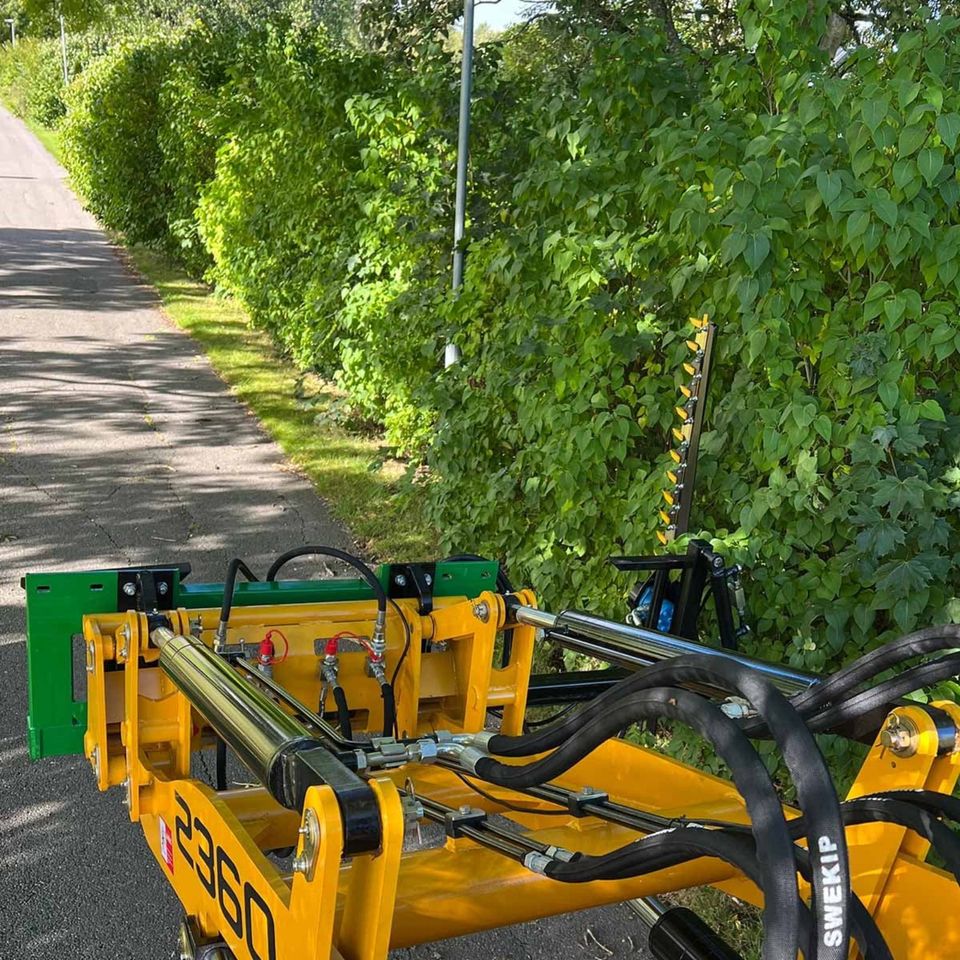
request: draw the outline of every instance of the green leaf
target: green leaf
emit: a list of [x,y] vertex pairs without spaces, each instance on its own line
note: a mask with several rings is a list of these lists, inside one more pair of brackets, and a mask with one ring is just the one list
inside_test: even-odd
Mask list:
[[929,186],[932,186],[936,178],[944,166],[944,153],[941,147],[925,148],[920,151],[917,158],[917,164],[920,172]]
[[916,162],[912,159],[899,159],[894,163],[893,170],[893,176],[894,182],[899,189],[904,189],[917,177],[918,173]]
[[864,102],[861,108],[861,115],[864,122],[873,134],[886,117],[889,111],[889,101],[881,98],[868,100]]
[[879,218],[890,227],[896,226],[898,215],[898,208],[896,203],[888,197],[885,198],[881,197],[876,199],[873,204],[873,208]]
[[852,212],[847,221],[847,236],[850,241],[854,240],[861,236],[866,230],[870,219],[870,215],[868,211],[861,210]]
[[892,598],[900,598],[907,597],[925,587],[932,577],[932,571],[919,559],[914,559],[894,561],[885,565],[878,570],[879,578],[876,586],[881,595],[886,595]]
[[837,200],[842,190],[842,180],[840,174],[835,172],[831,172],[821,171],[817,177],[817,187],[825,205],[829,207]]
[[920,406],[920,416],[926,419],[941,422],[945,422],[946,418],[943,410],[938,402],[932,399],[927,399],[922,402]]
[[879,559],[885,557],[906,541],[906,535],[902,525],[893,520],[881,517],[872,520],[869,524],[856,538],[857,548]]
[[766,258],[770,251],[770,242],[767,236],[762,233],[755,233],[748,237],[744,251],[744,259],[752,270],[756,271]]
[[937,130],[944,144],[952,151],[956,148],[957,142],[960,137],[960,114],[956,113],[949,113],[941,116],[937,119],[936,124]]
[[904,128],[900,134],[898,144],[898,151],[900,158],[906,158],[917,152],[925,141],[928,135],[928,128],[920,124],[916,124]]
[[902,296],[897,297],[886,301],[884,305],[884,312],[891,324],[895,326],[902,317],[906,309],[906,303]]
[[899,389],[897,384],[888,382],[879,384],[878,393],[881,401],[887,410],[892,410],[896,405],[899,398]]

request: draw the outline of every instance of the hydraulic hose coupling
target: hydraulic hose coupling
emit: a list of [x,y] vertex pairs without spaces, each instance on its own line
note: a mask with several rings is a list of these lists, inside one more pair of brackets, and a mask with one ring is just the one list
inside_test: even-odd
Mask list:
[[264,675],[270,678],[273,678],[273,665],[275,658],[275,648],[273,643],[268,635],[260,643],[257,658],[257,669]]
[[386,609],[378,610],[372,638],[372,645],[374,649],[384,651],[386,646],[385,641]]
[[228,622],[225,620],[220,620],[214,636],[214,651],[218,653],[222,652],[226,644]]
[[338,685],[338,667],[339,663],[338,650],[338,640],[332,637],[326,644],[324,660],[321,665],[321,672],[324,680],[329,686],[334,687]]
[[438,757],[454,763],[463,769],[476,775],[477,769],[477,764],[480,760],[490,758],[485,747],[493,733],[481,732],[477,734],[461,734],[453,735],[445,731],[437,731],[437,739]]

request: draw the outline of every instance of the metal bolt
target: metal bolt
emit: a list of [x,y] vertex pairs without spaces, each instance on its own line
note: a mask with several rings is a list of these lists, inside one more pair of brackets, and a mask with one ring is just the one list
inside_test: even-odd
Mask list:
[[473,613],[475,617],[483,623],[487,623],[489,619],[490,613],[489,605],[485,602],[479,602],[473,606]]
[[880,740],[882,746],[899,756],[908,757],[916,753],[918,744],[918,730],[912,721],[895,713],[888,718],[886,727],[881,731]]
[[157,586],[157,592],[160,596],[164,596],[168,593],[169,589],[168,583],[163,582],[159,582]]
[[401,574],[397,574],[394,578],[395,585],[402,588],[406,586],[407,582],[405,575]]
[[458,807],[458,813],[464,816],[471,815],[472,809],[469,805],[465,804]]
[[133,581],[129,581],[125,583],[122,588],[125,595],[132,597],[136,594],[136,585]]
[[433,579],[429,573],[425,573],[424,576],[425,583],[429,586],[432,585]]
[[308,880],[312,878],[312,874],[320,841],[320,826],[315,810],[309,809],[304,814],[304,821],[298,830],[298,834],[301,839],[299,852],[294,858],[291,865],[293,871],[304,874]]

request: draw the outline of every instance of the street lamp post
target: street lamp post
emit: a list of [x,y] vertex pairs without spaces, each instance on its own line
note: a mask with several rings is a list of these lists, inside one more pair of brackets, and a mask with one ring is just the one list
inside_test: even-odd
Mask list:
[[67,47],[65,23],[65,18],[61,14],[59,18],[60,28],[61,50],[63,81],[65,86],[69,84],[69,75],[67,55]]
[[[459,295],[463,282],[465,252],[463,248],[465,225],[470,128],[470,114],[473,74],[475,0],[465,0],[464,6],[461,85],[457,158],[453,258],[453,291],[455,297]],[[453,366],[461,360],[459,347],[452,338],[445,345],[444,360],[445,367]]]

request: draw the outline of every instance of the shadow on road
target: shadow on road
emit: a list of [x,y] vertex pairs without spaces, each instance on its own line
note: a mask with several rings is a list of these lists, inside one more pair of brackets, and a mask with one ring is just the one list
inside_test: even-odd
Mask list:
[[38,311],[47,309],[105,311],[147,307],[156,303],[156,297],[149,288],[135,283],[119,261],[105,235],[99,231],[83,229],[50,230],[17,228],[0,228],[0,309]]

